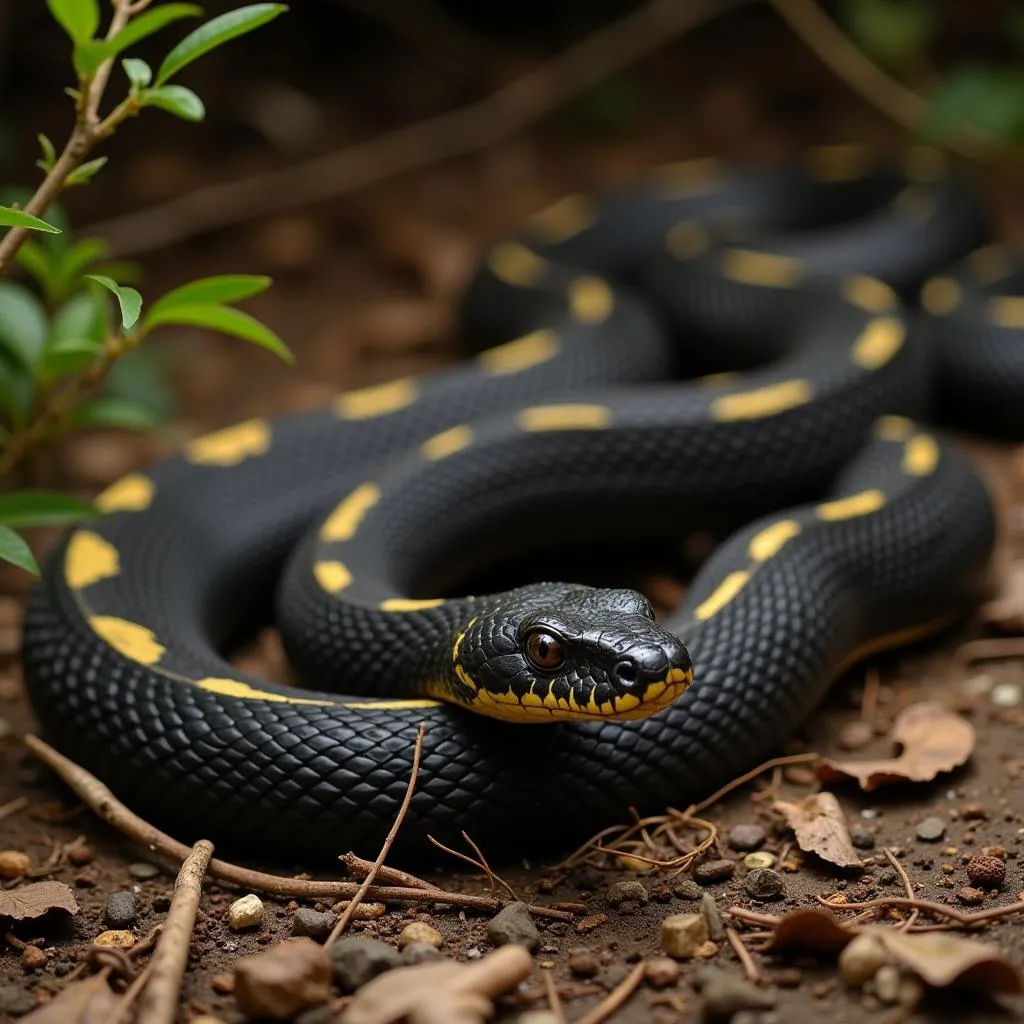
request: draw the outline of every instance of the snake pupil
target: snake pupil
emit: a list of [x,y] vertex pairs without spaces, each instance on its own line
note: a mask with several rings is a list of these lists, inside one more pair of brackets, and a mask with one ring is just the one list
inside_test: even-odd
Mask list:
[[539,668],[549,670],[555,669],[560,666],[564,659],[564,654],[561,642],[555,637],[549,633],[537,631],[529,635],[527,642],[527,652],[532,662]]

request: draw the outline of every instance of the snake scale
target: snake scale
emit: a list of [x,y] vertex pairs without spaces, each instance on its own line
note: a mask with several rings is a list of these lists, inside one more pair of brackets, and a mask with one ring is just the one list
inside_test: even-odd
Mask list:
[[[853,145],[815,150],[792,164],[741,168],[706,159],[661,168],[634,187],[604,197],[569,195],[487,252],[460,305],[468,358],[441,372],[341,393],[327,408],[275,420],[253,419],[188,442],[181,455],[114,483],[96,502],[105,516],[68,532],[29,599],[22,649],[28,695],[46,734],[141,814],[180,835],[302,860],[377,849],[405,793],[418,726],[426,723],[421,774],[398,845],[408,859],[464,830],[486,849],[516,854],[578,841],[629,816],[695,801],[779,748],[848,666],[872,652],[933,633],[971,607],[981,591],[994,539],[994,507],[981,477],[942,429],[946,425],[1002,436],[1024,435],[1024,305],[1020,267],[989,239],[984,206],[928,149],[880,159]],[[693,528],[740,523],[697,574],[680,608],[657,624],[645,597],[632,590],[540,581],[469,597],[463,582],[489,564],[586,542],[679,543]],[[238,671],[224,653],[273,615],[304,688],[277,685]]]

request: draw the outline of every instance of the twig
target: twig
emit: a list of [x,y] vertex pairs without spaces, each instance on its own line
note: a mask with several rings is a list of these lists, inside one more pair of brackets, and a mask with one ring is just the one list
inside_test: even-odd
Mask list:
[[861,705],[861,720],[873,726],[876,720],[880,681],[880,673],[876,667],[870,665],[865,674],[865,683]]
[[423,743],[426,727],[422,722],[418,728],[409,780],[405,794],[394,821],[370,870],[334,926],[324,944],[325,948],[331,946],[346,928],[361,901],[372,885],[378,871],[389,853],[404,820],[411,802],[415,787],[421,760]]
[[[899,876],[903,885],[908,899],[912,900],[916,899],[912,883],[906,871],[890,848],[883,848],[882,853]],[[915,908],[911,914],[901,926],[902,931],[915,923],[919,915],[919,911]]]
[[643,960],[637,964],[626,978],[607,995],[604,999],[581,1018],[574,1024],[601,1024],[620,1008],[630,997],[639,985],[644,973],[646,965]]
[[725,785],[704,800],[687,808],[685,815],[689,816],[705,810],[729,793],[767,771],[775,768],[804,763],[810,763],[821,759],[821,755],[816,753],[808,753],[783,756],[771,759],[738,777]]
[[29,805],[30,800],[26,797],[20,797],[0,806],[0,821],[19,812]]
[[150,980],[140,1000],[139,1018],[147,1024],[174,1024],[177,1013],[182,981],[186,967],[191,937],[202,891],[202,883],[213,852],[213,844],[206,840],[199,840],[182,865],[176,880],[170,909],[149,965]]
[[731,906],[727,913],[731,916],[748,923],[762,925],[772,929],[783,919],[779,916],[753,911],[743,907],[735,906]]
[[[376,873],[376,879],[387,884],[404,886],[417,889],[439,889],[439,887],[407,872],[381,864]],[[374,867],[373,862],[363,859],[352,852],[348,852],[339,858],[344,864],[349,873],[359,878],[364,878]]]
[[1007,658],[1024,657],[1024,638],[1018,637],[1008,637],[1004,638],[980,639],[961,644],[954,653],[954,659],[964,667],[977,661]]
[[496,895],[496,884],[504,888],[513,900],[518,900],[518,895],[513,887],[496,873],[490,866],[480,847],[472,839],[465,830],[461,830],[461,834],[464,840],[474,852],[487,875],[490,882],[492,895]]
[[566,1024],[566,1019],[564,1010],[550,969],[542,972],[549,1007],[559,1024]]
[[726,925],[725,932],[727,938],[743,967],[748,980],[755,984],[760,984],[762,980],[762,973],[737,932],[732,928]]
[[971,925],[1024,913],[1024,902],[1019,902],[972,913],[964,913],[953,907],[925,900],[896,897],[883,897],[868,901],[838,905],[829,903],[820,896],[815,898],[824,906],[831,910],[864,910],[874,908],[897,907],[906,907],[939,916],[944,916],[962,925]]
[[119,1024],[126,1019],[143,989],[149,982],[153,974],[153,961],[137,975],[123,994],[113,1014],[105,1024]]
[[453,849],[447,846],[428,834],[427,839],[436,847],[444,852],[473,866],[485,874],[489,881],[492,895],[496,897],[496,883],[500,883],[509,893],[513,901],[518,898],[511,886],[492,871],[476,845],[469,838],[463,830],[462,836],[478,854],[479,860],[474,858]]
[[651,0],[560,53],[550,61],[478,101],[305,162],[241,180],[214,184],[161,204],[92,225],[84,233],[105,238],[114,256],[136,255],[160,249],[200,233],[307,206],[349,193],[366,185],[501,142],[544,117],[576,95],[689,30],[749,2],[745,0]]

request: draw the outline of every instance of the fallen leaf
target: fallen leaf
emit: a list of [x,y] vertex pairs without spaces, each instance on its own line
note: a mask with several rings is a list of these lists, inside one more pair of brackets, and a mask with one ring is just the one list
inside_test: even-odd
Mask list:
[[0,892],[0,917],[16,921],[38,918],[53,910],[62,910],[73,915],[80,911],[71,888],[63,883],[55,881],[43,881]]
[[922,782],[933,780],[940,772],[949,771],[964,764],[972,754],[975,743],[975,730],[968,721],[933,702],[920,702],[909,706],[898,716],[889,735],[893,742],[903,746],[902,752],[896,758],[858,761],[823,761],[817,768],[818,778],[825,782],[850,779],[857,780],[864,791],[871,791],[887,783],[913,781]]
[[107,1024],[113,1018],[120,1000],[107,983],[104,974],[96,974],[82,980],[71,983],[56,996],[22,1019],[22,1024]]
[[234,993],[239,1009],[248,1016],[288,1019],[308,1008],[322,1004],[330,997],[331,963],[325,948],[307,937],[289,938],[266,951],[239,959],[234,966]]
[[782,813],[793,830],[799,847],[805,852],[812,852],[828,862],[841,867],[860,865],[860,859],[852,843],[841,807],[832,793],[820,792],[809,796],[799,803],[776,801],[773,808]]
[[764,952],[792,949],[838,951],[844,948],[857,934],[857,930],[845,927],[827,910],[815,908],[802,908],[788,913],[777,921]]

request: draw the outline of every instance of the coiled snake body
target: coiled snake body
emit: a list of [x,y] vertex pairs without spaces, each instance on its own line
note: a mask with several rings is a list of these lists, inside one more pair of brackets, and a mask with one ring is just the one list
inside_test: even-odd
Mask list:
[[[342,393],[328,409],[274,421],[252,420],[190,442],[182,456],[114,483],[97,501],[106,517],[69,533],[30,599],[22,649],[30,700],[48,735],[143,814],[184,835],[307,857],[377,849],[406,788],[418,724],[427,723],[421,776],[402,835],[406,854],[465,829],[479,844],[515,852],[580,839],[628,814],[693,801],[769,754],[798,726],[842,669],[872,651],[936,631],[975,600],[994,539],[989,493],[964,456],[917,419],[931,414],[989,431],[1022,433],[1020,343],[1010,273],[993,247],[957,264],[985,239],[985,220],[971,194],[921,151],[897,165],[865,163],[859,149],[816,151],[799,167],[728,172],[707,160],[664,169],[650,182],[601,203],[576,195],[539,214],[520,237],[492,248],[463,302],[468,336],[487,348],[449,371]],[[443,597],[491,559],[583,538],[675,537],[727,514],[749,521],[708,561],[670,621],[657,626],[640,594],[545,582],[476,597]],[[269,613],[276,588],[276,618],[306,690],[278,686],[240,672],[220,653]],[[922,286],[926,313],[911,312]]]

